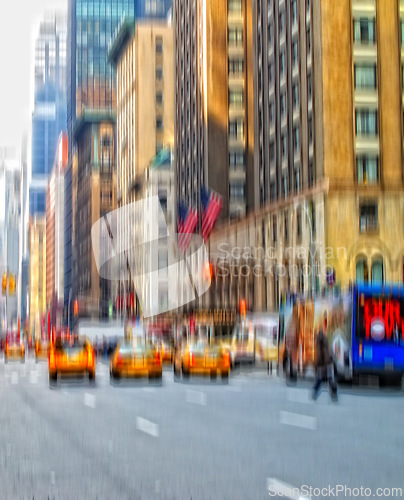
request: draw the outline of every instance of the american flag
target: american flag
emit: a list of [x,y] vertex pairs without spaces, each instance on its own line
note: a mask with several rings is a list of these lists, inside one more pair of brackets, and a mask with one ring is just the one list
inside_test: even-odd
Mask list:
[[202,186],[201,191],[202,217],[202,226],[201,235],[205,242],[207,241],[211,233],[222,208],[222,198],[219,194],[208,188]]
[[198,222],[198,214],[197,210],[191,207],[188,207],[186,203],[180,200],[178,208],[178,248],[182,253],[186,252],[189,246],[193,233]]

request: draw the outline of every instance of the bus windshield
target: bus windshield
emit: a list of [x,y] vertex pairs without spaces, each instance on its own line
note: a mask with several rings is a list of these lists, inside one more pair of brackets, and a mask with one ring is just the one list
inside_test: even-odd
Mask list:
[[356,334],[358,338],[365,341],[384,342],[392,342],[398,344],[404,345],[404,298],[379,294],[372,294],[358,293]]

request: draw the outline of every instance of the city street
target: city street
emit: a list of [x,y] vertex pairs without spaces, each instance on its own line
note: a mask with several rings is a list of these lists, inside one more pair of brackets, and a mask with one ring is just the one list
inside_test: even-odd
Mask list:
[[368,488],[375,494],[377,488],[404,488],[404,428],[403,424],[404,392],[345,386],[341,388],[338,404],[332,403],[325,389],[315,403],[310,398],[310,382],[300,382],[294,387],[287,387],[282,378],[259,371],[233,374],[228,385],[200,379],[176,383],[169,368],[164,371],[162,387],[144,383],[111,385],[107,364],[97,363],[96,384],[91,387],[87,381],[61,381],[55,389],[48,388],[47,364],[27,359],[26,363],[0,363],[0,472],[0,499],[80,499],[253,499],[268,498],[270,486],[272,496],[286,484],[302,489],[331,487]]

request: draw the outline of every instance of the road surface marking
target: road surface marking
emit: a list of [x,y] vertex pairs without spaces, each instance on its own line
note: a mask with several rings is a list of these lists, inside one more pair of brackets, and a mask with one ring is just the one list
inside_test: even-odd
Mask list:
[[280,411],[280,423],[287,425],[289,425],[307,429],[311,430],[315,430],[317,427],[317,420],[315,417],[294,413],[284,411]]
[[148,434],[154,437],[159,437],[159,425],[141,417],[136,417],[136,429],[143,432]]
[[14,371],[11,374],[11,384],[13,385],[17,385],[18,383],[18,372]]
[[188,403],[197,404],[204,406],[206,406],[207,400],[206,393],[198,391],[188,389],[186,392],[186,400]]
[[95,408],[95,404],[96,400],[95,395],[89,393],[85,393],[84,396],[84,404],[87,406],[91,408]]
[[151,393],[155,393],[157,391],[153,388],[145,387],[141,389],[145,392]]
[[240,387],[236,385],[230,385],[225,387],[226,390],[232,392],[241,393],[241,387]]
[[267,478],[267,489],[271,497],[276,495],[275,494],[283,498],[287,498],[293,500],[311,500],[311,496],[303,496],[298,488],[278,480],[275,478]]
[[312,404],[312,402],[309,391],[296,389],[291,388],[287,388],[287,400],[291,402],[301,403],[306,404]]

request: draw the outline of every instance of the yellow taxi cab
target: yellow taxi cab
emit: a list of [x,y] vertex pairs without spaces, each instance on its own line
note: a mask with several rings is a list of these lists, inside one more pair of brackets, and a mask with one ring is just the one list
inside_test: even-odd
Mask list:
[[204,339],[190,339],[183,341],[181,345],[177,345],[174,354],[173,364],[174,376],[178,377],[182,374],[182,378],[186,379],[193,375],[210,375],[211,379],[215,379],[220,372],[223,382],[228,382],[230,370],[230,354],[228,350],[220,345],[211,345]]
[[162,360],[163,363],[167,363],[171,364],[172,363],[173,355],[173,345],[169,342],[164,340],[161,344],[160,348]]
[[6,338],[6,341],[4,355],[4,362],[7,363],[10,359],[15,360],[19,360],[23,363],[25,363],[25,348],[24,343],[20,342],[19,338],[13,337],[9,337],[11,338]]
[[51,345],[49,351],[49,380],[50,384],[56,384],[58,376],[69,375],[86,375],[92,383],[95,379],[95,356],[93,348],[87,338],[83,337],[74,336],[67,338],[63,338],[59,336]]
[[126,339],[118,344],[112,356],[110,364],[110,377],[111,381],[116,381],[122,378],[148,377],[150,379],[162,380],[162,357],[159,349],[151,342],[147,341],[143,338],[134,339]]
[[47,340],[41,339],[37,339],[35,342],[35,360],[36,364],[39,360],[47,360],[49,355],[49,343]]

